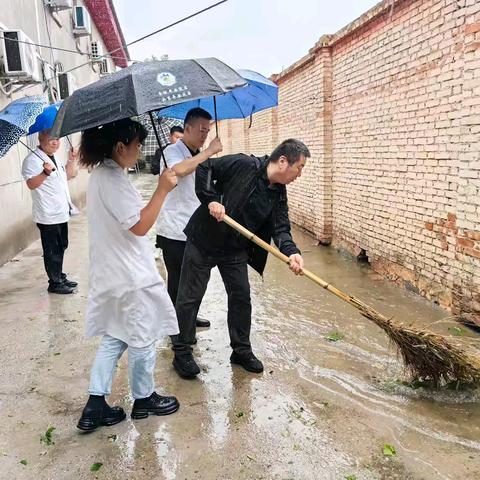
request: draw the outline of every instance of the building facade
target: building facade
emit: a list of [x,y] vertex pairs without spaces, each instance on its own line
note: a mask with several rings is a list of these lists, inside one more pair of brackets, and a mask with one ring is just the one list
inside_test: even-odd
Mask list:
[[[44,46],[34,46],[18,42],[20,56],[24,56],[22,62],[29,63],[25,68],[36,71],[30,76],[18,78],[7,72],[7,58],[2,39],[0,39],[0,110],[14,99],[27,95],[46,94],[52,103],[59,100],[78,88],[98,80],[101,76],[127,65],[128,53],[118,20],[111,0],[2,0],[0,12],[0,36],[7,35],[11,32],[20,31],[14,38]],[[38,237],[38,231],[32,221],[30,192],[21,176],[22,161],[29,151],[19,143],[10,149],[6,156],[1,158],[0,195],[0,265],[7,261]],[[88,175],[85,171],[80,171],[79,175],[69,183],[73,202],[83,204]],[[66,159],[71,144],[78,147],[79,135],[73,135],[63,139],[58,155],[62,160]],[[36,134],[22,139],[31,148],[35,148],[37,140]],[[116,49],[112,56],[101,56]],[[49,45],[58,48],[50,50]]]
[[366,254],[373,268],[400,284],[447,308],[467,322],[480,325],[480,2],[476,0],[396,0],[382,2],[334,35],[323,35],[303,58],[273,78],[279,86],[279,108],[255,114],[251,129],[248,119],[220,122],[220,135],[226,153],[243,151],[260,154],[269,153],[278,142],[289,137],[301,138],[310,147],[312,156],[301,178],[289,187],[289,204],[293,221],[316,236],[321,243],[334,245],[355,254]]

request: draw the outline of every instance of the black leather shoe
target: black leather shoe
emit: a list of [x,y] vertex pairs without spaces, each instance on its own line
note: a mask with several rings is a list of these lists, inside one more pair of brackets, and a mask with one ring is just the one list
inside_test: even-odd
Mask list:
[[74,281],[67,279],[64,280],[64,285],[65,285],[70,288],[76,288],[78,285],[78,283]]
[[263,372],[263,365],[261,361],[255,357],[255,355],[251,352],[247,354],[242,355],[235,353],[237,352],[232,352],[230,359],[231,364],[236,364],[241,366],[247,371],[255,373],[259,373]]
[[102,407],[98,408],[94,408],[87,406],[83,409],[82,415],[76,427],[81,430],[89,432],[94,430],[100,426],[111,426],[123,421],[126,417],[125,411],[120,407],[111,407],[106,404]]
[[176,371],[182,378],[191,379],[195,378],[200,372],[200,370],[197,364],[194,359],[192,354],[185,355],[174,355],[173,366]]
[[60,283],[62,284],[50,284],[47,290],[49,293],[62,294],[69,294],[73,293],[73,288],[69,287],[64,283]]
[[196,327],[205,328],[207,328],[211,326],[211,325],[210,321],[197,317],[196,322]]
[[179,409],[180,405],[175,396],[161,396],[154,391],[150,397],[142,399],[135,399],[131,414],[132,419],[138,419],[147,418],[149,414],[156,415],[168,415],[174,413]]

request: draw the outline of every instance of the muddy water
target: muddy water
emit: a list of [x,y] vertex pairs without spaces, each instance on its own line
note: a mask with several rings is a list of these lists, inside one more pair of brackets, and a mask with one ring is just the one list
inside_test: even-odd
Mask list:
[[[156,378],[160,391],[177,395],[183,407],[176,415],[125,423],[87,435],[79,434],[74,427],[85,401],[89,370],[97,342],[82,339],[87,287],[87,251],[86,222],[84,216],[71,223],[71,244],[67,257],[67,271],[82,283],[74,298],[47,296],[38,242],[0,270],[0,316],[2,324],[2,348],[0,352],[0,408],[4,425],[0,432],[0,471],[9,473],[5,478],[104,478],[213,479],[342,479],[353,474],[358,479],[480,479],[480,396],[478,391],[444,391],[434,393],[401,385],[403,370],[382,331],[347,305],[304,278],[296,278],[277,259],[270,259],[263,279],[251,271],[253,314],[252,342],[256,353],[265,363],[265,373],[255,376],[229,364],[229,343],[226,325],[226,297],[219,274],[215,269],[200,312],[213,323],[211,329],[199,331],[195,354],[203,372],[195,382],[179,379],[171,368],[171,354],[166,341],[159,342]],[[388,283],[366,267],[358,265],[329,248],[317,247],[313,239],[296,230],[294,234],[303,252],[308,267],[329,282],[365,300],[384,313],[406,321],[434,324],[436,330],[448,333],[447,313],[422,299]],[[126,361],[121,359],[110,400],[130,411]],[[140,175],[133,179],[146,195],[151,191],[153,177]],[[48,446],[38,440],[50,424],[55,426],[54,445]],[[387,459],[382,452],[383,444],[394,445],[397,455]],[[324,338],[336,330],[344,338],[334,342]],[[89,470],[94,462],[104,463],[96,475]],[[470,344],[478,341],[478,334],[466,333]],[[26,466],[19,463],[22,458],[28,461]]]

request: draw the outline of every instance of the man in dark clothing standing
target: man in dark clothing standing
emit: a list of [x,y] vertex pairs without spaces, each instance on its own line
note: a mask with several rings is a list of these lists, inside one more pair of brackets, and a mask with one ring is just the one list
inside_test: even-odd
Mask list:
[[199,165],[196,171],[196,192],[201,204],[193,214],[184,231],[187,238],[176,305],[180,333],[173,340],[174,359],[173,366],[182,378],[194,378],[200,371],[193,357],[191,345],[195,336],[195,319],[213,267],[217,266],[224,282],[228,297],[228,327],[233,351],[230,361],[252,372],[258,373],[263,371],[262,362],[253,354],[250,342],[251,314],[250,289],[247,268],[247,263],[262,275],[268,254],[221,221],[226,213],[268,243],[273,239],[280,251],[290,257],[290,269],[296,274],[302,274],[303,260],[291,236],[285,185],[299,177],[310,153],[307,147],[298,140],[290,139],[284,141],[272,153],[270,157],[259,158],[242,154],[230,155],[218,158],[212,158]]

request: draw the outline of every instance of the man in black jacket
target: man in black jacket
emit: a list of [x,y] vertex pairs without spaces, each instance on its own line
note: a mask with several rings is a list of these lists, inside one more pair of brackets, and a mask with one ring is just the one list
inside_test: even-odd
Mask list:
[[289,139],[281,143],[272,153],[270,157],[259,158],[242,154],[230,155],[218,158],[212,158],[199,165],[196,171],[196,192],[201,204],[192,216],[184,231],[187,238],[176,305],[180,333],[172,339],[175,354],[173,365],[178,374],[184,378],[194,378],[200,371],[193,357],[191,345],[195,337],[195,319],[213,267],[217,266],[224,282],[228,297],[228,326],[233,352],[229,360],[252,372],[259,373],[263,371],[262,362],[253,354],[250,342],[251,314],[250,287],[248,279],[247,263],[262,275],[268,254],[221,221],[226,213],[268,243],[273,239],[280,251],[290,257],[290,269],[296,274],[302,274],[303,260],[291,236],[285,185],[299,177],[310,153],[307,147],[299,140]]

